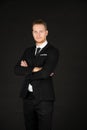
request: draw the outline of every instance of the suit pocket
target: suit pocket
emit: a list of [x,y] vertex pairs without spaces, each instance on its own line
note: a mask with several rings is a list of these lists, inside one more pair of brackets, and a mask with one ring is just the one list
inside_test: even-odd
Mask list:
[[37,66],[43,66],[45,63],[47,59],[47,56],[38,56],[36,60],[37,64]]

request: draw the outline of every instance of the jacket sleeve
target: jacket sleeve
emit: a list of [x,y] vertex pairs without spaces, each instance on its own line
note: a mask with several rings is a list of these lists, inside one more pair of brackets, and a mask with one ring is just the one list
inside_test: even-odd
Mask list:
[[[17,75],[21,75],[19,76],[23,75],[27,75],[28,73],[28,75],[32,73],[33,66],[30,66],[30,65],[27,67],[22,67],[20,64],[22,60],[26,60],[27,61],[26,58],[27,52],[27,48],[24,52],[24,53],[18,61],[16,65],[14,67],[14,73]],[[27,62],[27,63],[28,63],[29,62]]]
[[59,51],[57,50],[53,50],[55,51],[50,51],[48,55],[48,57],[44,65],[43,67],[42,65],[42,70],[41,70],[37,72],[33,72],[32,75],[28,75],[26,78],[31,80],[44,79],[48,78],[52,72],[54,72],[58,62],[59,56]]

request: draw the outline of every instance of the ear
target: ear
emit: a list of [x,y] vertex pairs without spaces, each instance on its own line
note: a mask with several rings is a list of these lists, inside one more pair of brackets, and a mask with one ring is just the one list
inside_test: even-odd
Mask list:
[[48,30],[46,30],[46,37],[48,34]]

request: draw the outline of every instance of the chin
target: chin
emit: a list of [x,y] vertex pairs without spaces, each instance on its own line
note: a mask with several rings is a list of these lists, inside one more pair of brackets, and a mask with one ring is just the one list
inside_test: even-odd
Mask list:
[[39,44],[41,44],[45,41],[43,40],[37,40],[35,41]]

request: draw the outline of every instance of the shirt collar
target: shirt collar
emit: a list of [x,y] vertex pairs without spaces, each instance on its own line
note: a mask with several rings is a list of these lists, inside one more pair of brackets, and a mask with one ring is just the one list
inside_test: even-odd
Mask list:
[[47,39],[46,41],[42,43],[42,44],[38,46],[36,44],[36,48],[38,48],[38,47],[42,49],[43,48],[47,45],[48,41],[47,43]]

